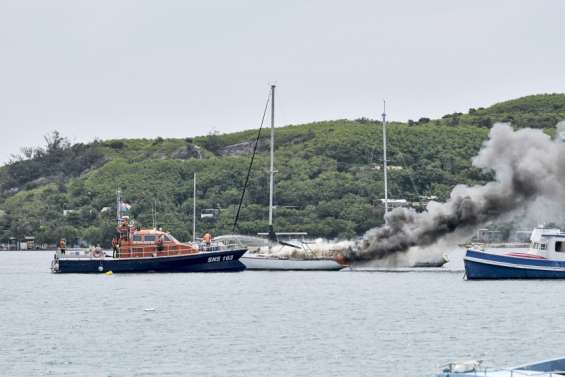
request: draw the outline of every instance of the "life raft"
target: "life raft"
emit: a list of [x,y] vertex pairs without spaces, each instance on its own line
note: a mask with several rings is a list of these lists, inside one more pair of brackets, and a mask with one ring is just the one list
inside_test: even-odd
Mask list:
[[102,258],[104,256],[104,252],[100,249],[96,249],[92,251],[92,256],[96,258]]

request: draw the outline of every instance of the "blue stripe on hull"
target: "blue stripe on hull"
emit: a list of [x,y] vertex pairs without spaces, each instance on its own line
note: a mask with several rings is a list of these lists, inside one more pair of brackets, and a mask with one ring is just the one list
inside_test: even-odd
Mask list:
[[506,256],[468,250],[464,259],[466,279],[565,279],[565,267],[564,262],[544,259],[532,259]]
[[491,253],[487,252],[478,251],[470,249],[471,250],[467,250],[466,257],[471,257],[485,260],[486,261],[490,261],[531,266],[545,267],[558,268],[565,268],[565,261],[561,261],[548,259],[520,258],[520,257],[496,254]]
[[[97,273],[110,271],[119,273],[154,272],[217,272],[240,271],[245,270],[245,265],[238,260],[247,250],[243,249],[241,250],[236,250],[169,257],[147,258],[115,259],[59,259],[59,273]],[[219,257],[219,261],[209,261],[210,258]],[[228,261],[222,260],[230,255],[233,259]]]

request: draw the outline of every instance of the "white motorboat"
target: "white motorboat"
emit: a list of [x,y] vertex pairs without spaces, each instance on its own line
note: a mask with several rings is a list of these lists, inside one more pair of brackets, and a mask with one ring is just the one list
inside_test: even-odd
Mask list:
[[436,375],[436,377],[472,377],[476,376],[489,377],[556,377],[565,375],[565,357],[531,363],[514,367],[502,368],[488,368],[482,366],[482,361],[478,360],[473,360],[461,362],[450,363],[444,366],[442,372]]

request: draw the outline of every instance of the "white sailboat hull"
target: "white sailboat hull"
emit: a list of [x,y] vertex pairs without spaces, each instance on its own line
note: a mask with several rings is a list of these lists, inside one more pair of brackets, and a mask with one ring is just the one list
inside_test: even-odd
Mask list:
[[313,271],[318,270],[333,271],[342,269],[344,267],[332,259],[296,259],[273,256],[258,256],[247,253],[240,258],[240,261],[245,265],[248,270],[270,270],[293,271]]

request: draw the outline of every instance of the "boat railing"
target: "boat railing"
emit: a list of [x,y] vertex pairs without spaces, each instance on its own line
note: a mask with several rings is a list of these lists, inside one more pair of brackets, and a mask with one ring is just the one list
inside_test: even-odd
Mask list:
[[[562,377],[565,375],[565,371],[556,370],[554,371],[543,371],[521,370],[516,369],[496,368],[481,367],[473,371],[461,373],[462,376],[482,376],[487,377],[493,375],[500,376],[504,375],[510,377]],[[452,376],[459,375],[459,373],[445,372],[439,376]]]
[[[130,250],[125,249],[118,253],[118,257],[125,258],[131,258],[165,256],[174,256],[188,254],[177,248],[166,248],[157,252],[154,250],[148,250],[143,247],[133,247],[128,249]],[[226,251],[246,248],[239,240],[233,239],[227,239],[225,240],[215,240],[209,243],[201,242],[194,243],[194,245],[198,247],[198,252],[211,252]],[[89,249],[67,249],[64,254],[58,249],[55,254],[58,259],[72,258],[97,259],[102,259],[106,257],[112,257],[113,252],[110,250],[102,250],[100,254],[96,255]]]
[[142,248],[138,249],[137,248],[133,248],[129,250],[124,250],[118,253],[118,258],[145,258],[167,256],[172,256],[185,255],[191,253],[183,250],[173,249],[166,249],[158,251],[154,250],[147,250]]
[[[55,253],[56,257],[60,259],[63,258],[92,258],[92,251],[88,249],[66,249],[65,253],[62,253],[60,249],[57,249]],[[104,251],[101,252],[104,253]]]
[[556,370],[554,371],[543,371],[521,370],[511,369],[489,368],[484,367],[470,372],[464,372],[460,373],[448,372],[444,371],[444,372],[438,375],[438,377],[453,377],[458,375],[465,376],[474,377],[478,377],[482,376],[487,377],[496,375],[497,376],[520,377],[562,377],[565,375],[565,371]]
[[221,240],[215,240],[209,243],[201,242],[195,244],[198,246],[199,251],[204,252],[210,252],[232,250],[246,248],[239,240],[235,239],[223,239]]

